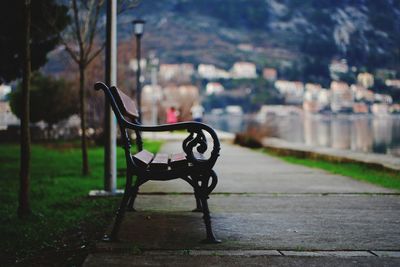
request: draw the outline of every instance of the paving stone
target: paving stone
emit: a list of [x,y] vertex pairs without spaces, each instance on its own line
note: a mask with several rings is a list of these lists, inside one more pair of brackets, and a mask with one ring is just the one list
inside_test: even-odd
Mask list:
[[385,257],[400,258],[400,251],[371,251],[375,254],[380,257]]
[[377,257],[371,253],[367,251],[281,251],[284,256],[292,256],[321,257],[321,256],[326,257]]
[[254,267],[275,266],[279,267],[298,266],[317,267],[321,266],[328,267],[359,267],[357,266],[370,267],[382,266],[389,267],[396,267],[400,266],[400,258],[360,257],[304,257],[264,256],[254,256],[250,257],[236,256],[208,256],[210,255],[200,256],[182,255],[178,256],[174,255],[137,255],[108,253],[90,254],[82,266],[87,267],[109,267],[132,266],[188,266],[192,267],[234,266],[246,266]]
[[273,250],[278,249],[291,250],[397,250],[400,246],[400,230],[398,226],[400,222],[400,196],[362,195],[294,195],[275,196],[271,195],[214,195],[210,197],[210,208],[212,212],[212,220],[215,232],[218,238],[222,239],[223,243],[216,245],[204,245],[199,243],[205,236],[205,231],[201,213],[192,213],[195,204],[194,197],[187,195],[140,195],[137,200],[137,213],[127,213],[121,227],[121,240],[129,244],[138,246],[146,250],[197,249],[242,250]]
[[242,256],[246,257],[259,256],[281,256],[283,255],[276,250],[221,250],[218,249],[214,250],[165,250],[161,251],[159,250],[155,251],[153,250],[149,251],[145,251],[142,255],[180,255],[203,256]]

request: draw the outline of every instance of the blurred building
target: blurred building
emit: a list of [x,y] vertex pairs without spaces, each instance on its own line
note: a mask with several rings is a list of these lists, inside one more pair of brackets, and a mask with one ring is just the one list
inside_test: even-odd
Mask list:
[[156,117],[157,119],[159,116],[160,106],[160,102],[163,96],[162,88],[158,85],[154,86],[150,85],[145,85],[142,89],[141,101],[142,107],[142,111],[143,121],[150,122],[151,122],[153,109],[155,109]]
[[391,96],[386,94],[374,94],[374,98],[375,102],[377,102],[390,105],[391,104],[393,103],[393,100]]
[[371,106],[371,111],[374,115],[379,116],[384,116],[389,114],[389,105],[384,103],[376,103]]
[[350,87],[352,91],[353,92],[355,101],[362,102],[369,104],[371,104],[375,101],[374,92],[370,90],[367,90],[364,86],[358,85],[354,85],[354,84]]
[[239,44],[238,43],[237,48],[242,51],[249,52],[254,51],[254,46],[250,44],[246,43],[241,43],[243,44]]
[[303,98],[303,110],[307,112],[315,113],[319,112],[320,109],[318,100],[319,98],[319,93],[322,88],[320,84],[315,84],[307,83],[305,86],[305,90]]
[[374,83],[374,76],[370,73],[365,72],[363,73],[359,73],[357,76],[357,83],[362,86],[366,88],[370,88],[373,87]]
[[241,79],[252,79],[257,78],[256,66],[254,63],[248,62],[236,62],[231,69],[230,73],[231,73],[232,78]]
[[353,113],[360,114],[364,114],[369,113],[369,109],[368,105],[362,102],[358,102],[353,104]]
[[18,125],[20,124],[20,120],[12,113],[11,108],[9,104],[9,102],[4,101],[0,101],[0,130],[5,130],[11,125]]
[[172,81],[180,83],[186,83],[190,82],[193,75],[195,71],[194,68],[193,64],[185,63],[181,64],[160,64],[159,74],[160,82],[168,82]]
[[275,81],[277,78],[277,70],[273,68],[264,68],[263,71],[263,78],[269,81]]
[[18,125],[20,124],[20,120],[12,113],[10,105],[8,101],[8,94],[11,93],[11,86],[10,86],[2,84],[0,86],[0,130],[6,130],[9,126],[14,125]]
[[2,84],[0,84],[0,101],[6,101],[7,94],[8,95],[11,91],[11,86],[6,85]]
[[330,110],[331,98],[331,93],[329,90],[325,89],[319,84],[307,83],[305,86],[305,91],[303,99],[303,110],[307,112],[315,113],[322,112]]
[[221,83],[215,82],[208,82],[206,86],[206,94],[209,95],[218,95],[224,92],[224,88]]
[[199,64],[198,68],[197,69],[198,74],[201,78],[210,80],[221,79],[229,79],[230,77],[230,73],[225,70],[218,68],[214,65],[208,64]]
[[331,91],[327,89],[322,89],[320,90],[319,91],[318,97],[318,101],[320,108],[320,110],[325,110],[330,109],[331,97]]
[[347,83],[342,82],[332,81],[330,87],[332,95],[331,102],[331,110],[334,112],[351,112],[353,108],[354,98],[353,93],[350,89]]
[[399,114],[400,112],[400,104],[394,104],[390,106],[389,111],[392,113]]
[[304,86],[302,82],[297,81],[277,80],[275,83],[275,88],[284,96],[286,105],[287,104],[301,105],[303,101],[304,87]]
[[389,80],[385,80],[385,85],[390,87],[394,87],[400,89],[400,79],[387,79]]

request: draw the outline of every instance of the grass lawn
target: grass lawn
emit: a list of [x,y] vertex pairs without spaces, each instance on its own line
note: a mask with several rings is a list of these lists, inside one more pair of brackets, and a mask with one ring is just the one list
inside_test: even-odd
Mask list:
[[337,163],[324,160],[304,158],[302,158],[291,156],[282,156],[268,150],[262,148],[262,151],[270,155],[278,157],[288,162],[296,164],[308,166],[309,167],[323,169],[329,172],[346,176],[351,177],[358,180],[367,182],[391,189],[400,190],[400,172],[392,171],[388,171],[375,169],[362,164],[352,163]]
[[[17,261],[25,265],[56,265],[60,266],[73,265],[79,265],[94,245],[94,241],[100,239],[115,213],[120,197],[108,198],[90,198],[86,197],[90,189],[103,189],[103,147],[93,147],[89,149],[89,158],[91,173],[89,177],[82,177],[81,172],[81,153],[78,147],[62,143],[47,145],[32,145],[31,192],[30,196],[33,215],[26,220],[19,220],[16,215],[19,183],[19,145],[13,144],[0,144],[0,234],[2,242],[0,242],[0,266],[13,264]],[[145,141],[145,149],[155,152],[161,147],[161,142]],[[125,168],[125,161],[123,150],[118,148],[118,168]],[[119,177],[118,182],[120,188],[126,183],[124,177]]]

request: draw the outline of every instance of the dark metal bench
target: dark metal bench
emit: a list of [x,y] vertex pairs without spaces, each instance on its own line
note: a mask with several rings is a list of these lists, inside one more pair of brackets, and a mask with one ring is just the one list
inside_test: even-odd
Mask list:
[[[138,114],[135,103],[126,95],[116,87],[108,87],[103,83],[97,82],[94,87],[97,90],[103,90],[107,99],[111,105],[117,119],[125,152],[127,169],[126,170],[126,182],[124,194],[118,210],[112,231],[110,236],[105,238],[108,240],[116,240],[120,226],[126,210],[130,210],[134,211],[134,203],[140,186],[146,182],[152,180],[164,181],[175,179],[182,179],[189,183],[193,188],[196,201],[196,209],[192,211],[203,212],[203,218],[206,229],[206,238],[204,241],[208,243],[219,243],[212,231],[210,215],[207,200],[210,194],[216,186],[218,179],[213,167],[219,155],[220,145],[218,138],[214,130],[210,127],[204,124],[196,122],[186,122],[173,124],[153,126],[143,126],[138,121]],[[143,149],[143,145],[141,131],[153,132],[172,131],[175,130],[188,130],[188,136],[182,143],[183,152],[171,155],[163,154],[153,154]],[[136,145],[139,152],[131,156],[131,146],[129,130],[135,131],[136,137]],[[213,147],[208,155],[204,155],[208,148],[205,132],[213,139]],[[133,176],[137,179],[133,182]]]

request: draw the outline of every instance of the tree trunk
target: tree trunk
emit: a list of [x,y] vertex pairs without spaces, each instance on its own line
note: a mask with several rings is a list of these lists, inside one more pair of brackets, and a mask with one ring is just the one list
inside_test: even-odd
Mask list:
[[79,68],[80,81],[79,85],[80,107],[81,129],[82,133],[81,138],[82,160],[82,174],[85,176],[89,175],[89,168],[87,148],[86,126],[86,114],[85,83],[85,70],[84,66],[80,63]]
[[25,16],[24,33],[25,36],[23,49],[24,53],[24,61],[22,83],[22,100],[21,104],[22,110],[21,116],[20,151],[20,184],[19,197],[18,216],[21,218],[28,216],[31,212],[29,200],[30,176],[31,155],[29,122],[30,118],[30,87],[31,65],[30,40],[31,14],[31,0],[24,0],[24,7]]

